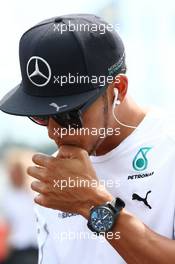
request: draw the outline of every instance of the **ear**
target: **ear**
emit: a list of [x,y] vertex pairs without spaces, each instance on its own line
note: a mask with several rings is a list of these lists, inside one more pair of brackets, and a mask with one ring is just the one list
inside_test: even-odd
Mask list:
[[[113,82],[113,87],[118,89],[118,101],[119,99],[121,103],[124,99],[126,95],[128,88],[128,79],[126,75],[124,74],[118,74],[115,78]],[[115,97],[115,94],[114,95]]]

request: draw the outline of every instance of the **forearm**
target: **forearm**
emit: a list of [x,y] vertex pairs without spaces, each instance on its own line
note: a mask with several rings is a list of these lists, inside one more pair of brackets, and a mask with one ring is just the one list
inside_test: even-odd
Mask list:
[[[28,174],[37,179],[31,185],[33,190],[40,194],[34,199],[36,203],[42,206],[58,210],[80,214],[89,220],[90,212],[90,208],[97,206],[107,204],[105,203],[111,201],[115,198],[100,184],[96,187],[88,186],[90,187],[67,188],[64,191],[59,188],[53,187],[53,182],[59,175],[59,180],[65,180],[71,177],[71,180],[76,179],[77,175],[79,175],[79,180],[97,181],[97,177],[90,161],[87,153],[83,150],[79,148],[71,146],[64,146],[62,149],[62,159],[47,156],[39,154],[34,156],[33,159],[37,166],[28,167]],[[123,209],[120,213],[112,230],[113,234],[114,234],[113,239],[108,239],[109,242],[122,257],[130,264],[138,264],[142,263],[147,264],[175,264],[175,241],[168,239],[153,232],[138,219]],[[120,232],[121,239],[117,240],[115,238],[115,232]]]
[[[150,229],[144,224],[136,217],[124,209],[123,208],[119,215],[113,228],[110,232],[110,235],[106,234],[105,233],[105,237],[108,241],[113,247],[128,264],[168,264],[175,264],[175,241],[162,236],[154,232]],[[103,192],[99,194],[94,196],[94,205],[102,204],[105,202],[113,200],[113,197],[107,192]],[[86,210],[83,215],[87,220],[89,217],[89,212],[90,211]],[[118,240],[117,232],[120,232],[120,237]]]
[[112,233],[120,232],[120,239],[116,240],[113,235],[113,239],[108,239],[108,241],[115,249],[125,260],[128,264],[138,264],[142,263],[147,264],[175,264],[175,241],[169,239],[164,237],[157,234],[151,230],[146,226],[138,219],[123,209],[118,218],[116,224],[113,228]]

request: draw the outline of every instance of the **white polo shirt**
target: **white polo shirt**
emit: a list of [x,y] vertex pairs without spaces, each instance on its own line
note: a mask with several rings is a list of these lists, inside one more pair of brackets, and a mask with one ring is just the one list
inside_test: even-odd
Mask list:
[[[174,128],[175,120],[167,118],[160,113],[155,111],[150,111],[139,125],[135,131],[131,134],[117,147],[108,153],[102,156],[90,157],[97,174],[99,178],[114,197],[119,197],[125,201],[126,205],[126,210],[132,213],[139,219],[157,233],[171,239],[175,239],[175,171],[174,167],[175,161],[175,132]],[[38,227],[39,259],[39,264],[76,264],[80,263],[85,264],[119,264],[126,263],[122,258],[102,236],[96,237],[87,227],[87,220],[79,215],[71,215],[54,210],[45,208],[40,206],[36,206],[37,223]],[[115,238],[118,238],[117,233]]]

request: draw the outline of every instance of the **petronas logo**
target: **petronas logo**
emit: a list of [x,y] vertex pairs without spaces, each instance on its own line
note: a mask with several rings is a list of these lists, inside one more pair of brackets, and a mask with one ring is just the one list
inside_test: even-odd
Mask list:
[[146,156],[148,152],[151,148],[152,147],[143,147],[145,148],[141,148],[138,152],[133,160],[133,168],[137,171],[142,171],[146,169],[148,164],[148,160],[147,160]]

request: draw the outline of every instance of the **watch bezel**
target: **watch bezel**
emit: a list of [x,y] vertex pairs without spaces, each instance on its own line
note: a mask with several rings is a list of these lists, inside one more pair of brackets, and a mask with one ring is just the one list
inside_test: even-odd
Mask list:
[[[103,233],[107,232],[111,230],[115,222],[115,214],[113,210],[111,210],[113,209],[109,207],[108,204],[104,204],[106,205],[102,205],[92,208],[90,212],[90,215],[88,223],[88,227],[90,227],[90,229],[94,232],[99,233]],[[100,210],[104,210],[104,209],[109,212],[110,212],[110,213],[112,217],[112,223],[110,227],[110,228],[103,230],[96,229],[92,223],[92,214],[100,209]]]
[[[117,197],[111,201],[106,202],[105,204],[99,205],[90,209],[90,214],[87,225],[89,229],[97,235],[104,234],[106,232],[111,231],[115,223],[117,218],[121,211],[125,206],[125,203],[121,198]],[[111,212],[111,213],[113,217],[113,223],[112,223],[110,228],[107,229],[109,230],[104,231],[100,231],[96,229],[92,226],[92,213],[98,209],[100,208],[101,209],[106,209]]]

